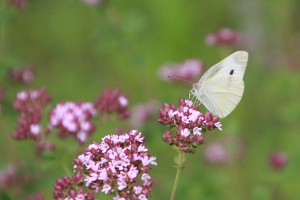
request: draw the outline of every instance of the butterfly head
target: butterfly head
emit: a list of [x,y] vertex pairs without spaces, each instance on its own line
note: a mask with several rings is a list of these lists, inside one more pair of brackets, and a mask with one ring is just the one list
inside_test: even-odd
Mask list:
[[199,83],[195,83],[194,85],[193,83],[193,87],[190,91],[189,94],[189,98],[192,96],[197,98],[198,100],[198,97],[202,95],[201,89],[201,85]]

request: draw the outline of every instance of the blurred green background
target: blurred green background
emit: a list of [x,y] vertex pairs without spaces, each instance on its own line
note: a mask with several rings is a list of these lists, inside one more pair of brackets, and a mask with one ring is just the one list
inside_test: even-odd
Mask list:
[[[237,50],[249,51],[249,60],[244,79],[245,83],[245,91],[242,100],[233,113],[221,121],[223,125],[223,131],[216,130],[207,134],[205,144],[199,147],[195,155],[189,155],[182,173],[175,199],[199,200],[237,200],[242,199],[261,200],[272,199],[293,200],[300,199],[300,158],[299,132],[300,106],[300,75],[299,71],[300,53],[300,1],[292,0],[256,0],[250,1],[226,0],[203,1],[163,0],[141,1],[108,0],[98,5],[88,5],[78,0],[29,0],[26,9],[16,9],[6,0],[1,0],[1,49],[1,84],[6,90],[6,99],[3,105],[3,113],[0,118],[1,152],[0,168],[5,167],[9,163],[21,163],[26,166],[25,172],[35,174],[36,180],[23,191],[23,198],[38,191],[43,193],[46,199],[50,199],[56,179],[66,175],[66,170],[72,173],[72,161],[87,145],[80,147],[71,139],[59,144],[68,145],[67,149],[77,149],[75,154],[57,153],[50,159],[36,159],[33,141],[15,141],[10,136],[17,124],[18,113],[11,106],[17,91],[45,87],[53,97],[52,106],[61,101],[92,101],[100,95],[103,89],[119,87],[129,98],[129,110],[139,103],[155,99],[161,103],[176,104],[180,98],[186,98],[192,86],[184,83],[169,84],[159,79],[157,70],[168,61],[181,62],[190,58],[200,59],[205,63],[206,69]],[[161,135],[165,128],[156,122],[158,113],[139,130],[146,136],[150,154],[157,157],[158,166],[154,167],[151,173],[154,183],[152,199],[169,199],[176,171],[173,167],[175,152],[161,140]],[[240,159],[232,159],[226,164],[213,164],[206,161],[204,157],[205,147],[217,140],[225,137],[235,137],[244,142],[245,150]],[[238,31],[242,36],[240,44],[235,45],[209,46],[205,43],[205,35],[225,27]],[[34,82],[28,85],[20,85],[7,81],[4,71],[10,67],[19,66],[32,63],[37,72]],[[104,135],[113,134],[116,127],[126,131],[133,127],[126,121],[112,120],[105,124],[98,123],[98,130],[88,141],[100,141]],[[274,170],[269,163],[268,157],[271,152],[285,152],[288,156],[288,164],[283,170]],[[102,199],[112,199],[103,195]]]

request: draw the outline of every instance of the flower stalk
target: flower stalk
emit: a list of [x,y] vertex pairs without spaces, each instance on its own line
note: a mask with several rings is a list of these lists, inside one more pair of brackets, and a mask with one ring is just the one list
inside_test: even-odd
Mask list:
[[183,152],[179,152],[178,155],[177,163],[178,165],[177,167],[176,165],[177,171],[175,179],[173,188],[170,200],[174,200],[177,188],[179,182],[179,178],[182,170],[184,168],[183,165],[182,165],[185,159],[184,158],[185,154]]

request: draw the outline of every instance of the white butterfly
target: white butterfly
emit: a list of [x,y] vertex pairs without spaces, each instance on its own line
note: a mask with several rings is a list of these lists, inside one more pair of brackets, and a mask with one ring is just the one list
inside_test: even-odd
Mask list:
[[243,94],[244,88],[244,83],[243,78],[245,71],[248,59],[248,53],[245,51],[238,51],[230,55],[220,62],[216,64],[204,73],[198,83],[193,84],[193,88],[189,94],[194,96],[213,114],[223,118],[230,114],[235,108],[240,101]]

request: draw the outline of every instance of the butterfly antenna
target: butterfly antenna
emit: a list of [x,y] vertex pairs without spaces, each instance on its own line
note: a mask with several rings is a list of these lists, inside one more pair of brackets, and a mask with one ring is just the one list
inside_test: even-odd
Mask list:
[[171,76],[167,75],[168,78],[171,78],[179,80],[192,84],[194,84],[194,83],[187,80],[176,77]]

